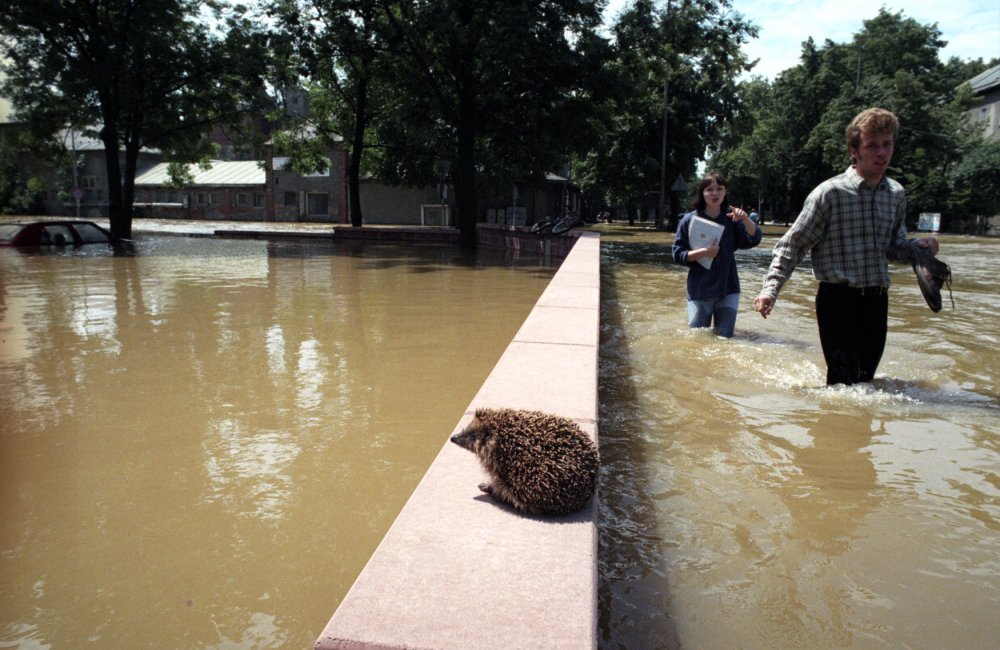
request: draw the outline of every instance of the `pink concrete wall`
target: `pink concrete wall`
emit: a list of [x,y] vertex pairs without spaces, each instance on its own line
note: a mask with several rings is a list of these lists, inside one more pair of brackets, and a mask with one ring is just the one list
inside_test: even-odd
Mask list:
[[473,454],[449,442],[448,438],[467,424],[478,407],[506,407],[547,411],[572,419],[597,440],[597,398],[600,240],[596,234],[584,231],[455,428],[442,438],[442,449],[319,638],[315,647],[327,649],[396,648],[488,649],[563,648],[578,650],[596,647],[597,601],[597,499],[577,514],[559,517],[529,517],[493,502],[476,488],[486,478]]
[[480,245],[533,253],[561,259],[566,257],[576,241],[576,237],[579,231],[571,231],[565,234],[556,235],[549,233],[533,233],[527,228],[493,224],[477,224],[477,239]]

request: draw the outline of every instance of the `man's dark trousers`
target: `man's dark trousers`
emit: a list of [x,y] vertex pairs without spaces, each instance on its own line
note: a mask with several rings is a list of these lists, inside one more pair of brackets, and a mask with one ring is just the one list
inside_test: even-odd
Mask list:
[[887,331],[888,303],[888,289],[883,287],[854,288],[845,284],[821,282],[816,298],[816,313],[821,343],[827,366],[827,385],[840,383],[849,385],[861,382],[869,382],[873,379],[885,347]]

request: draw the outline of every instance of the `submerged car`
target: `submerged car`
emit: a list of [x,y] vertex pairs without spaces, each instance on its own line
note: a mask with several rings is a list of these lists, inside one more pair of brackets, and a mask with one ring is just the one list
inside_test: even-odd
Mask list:
[[88,244],[107,244],[111,242],[110,232],[90,221],[68,220],[64,221],[41,221],[26,223],[0,223],[0,246],[35,247],[49,246],[62,247],[76,247]]

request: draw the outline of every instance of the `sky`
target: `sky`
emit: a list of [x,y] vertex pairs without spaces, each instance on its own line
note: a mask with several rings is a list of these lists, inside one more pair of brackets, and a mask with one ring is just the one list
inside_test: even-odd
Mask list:
[[[911,18],[924,25],[936,23],[942,39],[948,43],[939,53],[943,62],[953,56],[965,60],[981,58],[986,61],[1000,56],[1000,0],[891,0],[881,4],[867,0],[731,0],[731,8],[759,27],[759,36],[744,47],[748,58],[760,60],[751,74],[763,76],[773,80],[777,74],[798,64],[802,44],[810,35],[820,47],[827,38],[837,43],[849,42],[863,27],[863,21],[874,18],[882,7],[894,14],[902,11],[904,18]],[[617,13],[627,6],[630,0],[609,0],[605,15],[606,22],[610,22]]]

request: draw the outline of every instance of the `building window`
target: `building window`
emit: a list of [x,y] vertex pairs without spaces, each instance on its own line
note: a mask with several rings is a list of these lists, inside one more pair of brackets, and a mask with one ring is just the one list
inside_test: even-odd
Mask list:
[[237,192],[234,198],[234,205],[240,207],[245,207],[249,205],[249,197],[247,193],[243,192]]
[[308,215],[328,215],[328,193],[311,193],[307,195]]
[[196,195],[196,201],[198,206],[206,205],[208,201],[206,193],[202,192],[198,192]]
[[219,205],[219,196],[217,192],[212,192],[208,194],[209,205]]
[[80,177],[80,188],[88,190],[93,190],[97,189],[97,177],[92,175],[88,175]]
[[284,194],[284,207],[297,207],[297,199],[296,192],[292,192],[286,191]]
[[257,192],[253,194],[253,206],[258,208],[264,206],[264,193]]

